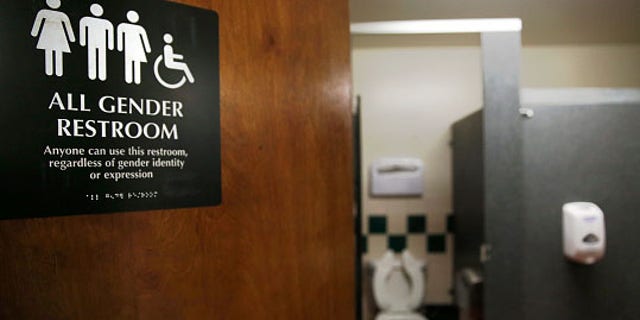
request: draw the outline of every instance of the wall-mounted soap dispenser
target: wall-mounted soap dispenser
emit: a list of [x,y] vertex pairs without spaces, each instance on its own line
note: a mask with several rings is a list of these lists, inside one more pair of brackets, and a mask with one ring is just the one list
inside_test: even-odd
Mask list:
[[589,202],[573,202],[564,204],[562,209],[563,213],[563,244],[565,257],[574,262],[585,264],[592,264],[598,261],[604,257],[606,241],[604,215],[601,209],[596,204]]

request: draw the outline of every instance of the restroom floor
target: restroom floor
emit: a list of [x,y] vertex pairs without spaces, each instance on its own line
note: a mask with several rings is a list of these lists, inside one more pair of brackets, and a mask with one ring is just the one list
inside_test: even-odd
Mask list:
[[429,305],[424,308],[420,311],[424,315],[430,320],[458,320],[459,317],[457,308],[453,305]]

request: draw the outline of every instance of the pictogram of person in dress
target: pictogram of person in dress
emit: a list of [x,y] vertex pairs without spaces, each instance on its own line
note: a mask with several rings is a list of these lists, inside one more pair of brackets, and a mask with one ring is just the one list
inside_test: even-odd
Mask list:
[[55,67],[55,75],[59,77],[63,77],[63,53],[71,53],[69,42],[74,42],[75,38],[69,18],[65,13],[54,10],[60,8],[61,4],[61,0],[46,0],[46,4],[53,10],[47,9],[42,9],[37,14],[31,32],[32,37],[38,37],[37,48],[45,51],[45,74],[49,76],[53,76]]

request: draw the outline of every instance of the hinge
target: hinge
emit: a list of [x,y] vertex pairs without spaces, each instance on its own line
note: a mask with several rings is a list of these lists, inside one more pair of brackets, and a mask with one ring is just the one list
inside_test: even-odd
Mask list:
[[480,262],[483,263],[484,263],[490,260],[491,259],[492,251],[492,247],[490,244],[484,243],[480,246]]

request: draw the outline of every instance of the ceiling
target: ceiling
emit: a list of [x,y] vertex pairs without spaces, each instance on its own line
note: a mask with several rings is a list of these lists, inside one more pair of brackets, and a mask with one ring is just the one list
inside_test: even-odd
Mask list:
[[[350,0],[351,14],[351,22],[389,21],[394,20],[481,18],[496,18],[515,17],[523,20],[522,43],[532,45],[555,44],[626,43],[640,43],[640,0]],[[361,38],[386,37],[390,36],[356,36]],[[407,36],[394,36],[399,37],[411,38]]]

